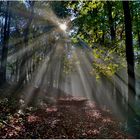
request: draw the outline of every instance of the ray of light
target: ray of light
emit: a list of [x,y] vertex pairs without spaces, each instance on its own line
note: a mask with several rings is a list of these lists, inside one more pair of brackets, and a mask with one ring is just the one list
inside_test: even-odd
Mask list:
[[34,49],[39,49],[40,47],[40,43],[42,43],[46,41],[46,40],[49,35],[52,36],[49,34],[48,36],[48,33],[43,33],[43,34],[39,36],[32,41],[32,43],[31,43],[27,46],[26,47],[24,43],[21,47],[20,45],[21,49],[20,49],[16,52],[13,53],[8,56],[8,61],[15,60],[17,58],[22,58],[23,55],[27,52],[34,51],[31,49],[36,48]]

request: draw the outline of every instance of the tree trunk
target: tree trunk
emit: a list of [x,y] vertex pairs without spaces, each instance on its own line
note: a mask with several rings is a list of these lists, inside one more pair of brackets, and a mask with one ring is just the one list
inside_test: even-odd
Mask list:
[[6,9],[5,16],[4,31],[3,42],[2,51],[1,62],[0,77],[0,85],[1,85],[6,82],[6,68],[7,62],[8,48],[9,37],[10,27],[10,22],[9,7],[9,1],[7,1]]
[[138,43],[140,49],[140,31],[138,29]]
[[[28,59],[28,52],[26,52],[23,56],[21,61],[20,68],[19,84],[19,87],[20,85],[21,87],[24,82],[25,81],[26,81],[27,68],[26,68],[28,65],[28,61],[27,63]],[[32,22],[34,10],[34,1],[31,1],[30,6],[31,4],[31,9],[30,16],[25,29],[24,32],[24,39],[25,49],[28,45],[28,42],[29,38],[28,40],[29,33],[29,29]]]
[[112,15],[112,5],[110,1],[107,1],[108,15],[109,20],[110,32],[112,42],[114,39],[115,41],[116,34],[114,26],[114,21]]
[[139,49],[140,47],[140,36],[139,23],[139,18],[140,17],[136,16],[136,24],[137,22],[136,27],[137,33],[138,41],[137,39],[138,43]]
[[124,18],[125,26],[125,32],[126,40],[125,38],[126,48],[126,58],[127,64],[128,80],[128,94],[130,101],[133,94],[134,95],[136,94],[135,87],[135,80],[134,65],[134,52],[133,47],[132,32],[132,25],[130,11],[129,5],[129,1],[123,1]]
[[[137,11],[137,9],[135,10],[135,7],[133,7],[131,8],[131,14],[133,16],[133,18],[130,18],[134,20],[134,23],[136,22],[136,25],[133,25],[136,26],[137,42],[140,49],[140,30],[139,29],[140,26],[139,26],[139,18],[140,18],[139,16],[139,11]],[[135,17],[135,18],[134,18]]]

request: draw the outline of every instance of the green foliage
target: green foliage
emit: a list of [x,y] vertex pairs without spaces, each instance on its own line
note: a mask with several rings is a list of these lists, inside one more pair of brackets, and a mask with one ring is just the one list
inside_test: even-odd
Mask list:
[[87,1],[69,2],[69,8],[71,8],[75,14],[76,18],[73,21],[74,27],[75,25],[78,29],[72,37],[73,37],[73,43],[77,43],[77,38],[79,38],[83,40],[88,46],[93,48],[93,57],[94,55],[93,69],[92,74],[95,74],[98,79],[101,75],[105,75],[109,77],[110,77],[115,74],[115,72],[124,67],[125,67],[125,53],[124,30],[123,11],[122,4],[123,3],[114,1],[110,2],[110,3],[112,7],[111,12],[113,20],[116,36],[116,38],[114,42],[111,41],[110,36],[110,23],[108,15],[108,6],[106,1],[102,2],[101,1],[97,1],[91,0],[93,1]]
[[100,79],[100,75],[104,75],[111,78],[118,70],[122,69],[125,65],[124,53],[125,53],[123,49],[118,49],[117,47],[111,48],[109,49],[102,46],[99,48],[94,48],[93,53],[94,59],[93,63],[93,67],[92,74],[96,75],[97,80],[99,77]]
[[63,71],[65,74],[70,74],[75,71],[75,65],[80,63],[78,60],[77,55],[75,53],[71,52],[68,53],[70,54],[65,54],[63,57],[63,62],[64,65],[63,68],[64,66]]
[[73,66],[73,62],[72,58],[68,58],[65,54],[63,57],[63,64],[64,64],[63,68],[63,72],[66,74],[70,74],[73,70],[74,69]]

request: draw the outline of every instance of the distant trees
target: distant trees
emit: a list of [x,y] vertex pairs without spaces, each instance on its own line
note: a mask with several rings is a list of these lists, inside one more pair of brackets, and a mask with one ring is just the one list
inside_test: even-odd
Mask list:
[[[92,0],[94,1],[89,1],[69,2],[69,6],[71,10],[72,10],[76,18],[72,21],[77,28],[73,34],[73,41],[78,43],[77,36],[87,43],[90,47],[92,47],[95,59],[96,62],[94,62],[94,70],[96,67],[96,74],[97,72],[106,76],[111,75],[118,71],[121,66],[125,64],[122,58],[125,58],[127,63],[128,85],[128,95],[133,94],[134,96],[136,92],[135,89],[135,83],[134,60],[134,47],[140,46],[140,32],[139,28],[140,20],[140,14],[139,1],[134,1],[129,3],[128,1],[124,1],[123,3],[118,1],[106,1],[102,2],[98,1],[99,2]],[[97,63],[98,61],[102,62],[102,64]],[[136,45],[136,39],[138,43]],[[123,43],[125,40],[125,44]],[[113,58],[112,56],[114,56],[114,60]],[[133,42],[134,39],[134,44]],[[103,47],[106,46],[105,48]],[[118,62],[120,61],[121,63]]]
[[[49,11],[47,10],[52,8],[57,11],[57,13],[60,11],[60,16],[63,17],[61,14],[63,12],[62,8],[61,11],[60,8],[63,3],[56,2],[59,4],[56,6],[51,2],[47,2],[43,1],[41,2],[37,2],[28,0],[23,2],[19,1],[12,1],[14,2],[6,1],[0,1],[0,32],[1,30],[0,37],[0,85],[5,84],[6,81],[10,82],[11,81],[17,84],[17,88],[21,88],[20,87],[19,85],[23,85],[31,80],[33,75],[37,69],[40,63],[44,61],[45,57],[51,49],[50,50],[51,46],[53,40],[49,40],[48,33],[49,32],[56,27],[55,23],[53,23],[48,15]],[[55,38],[55,36],[52,37]]]
[[[1,61],[0,70],[0,85],[6,82],[10,74],[14,76],[13,81],[21,85],[31,80],[33,75],[40,63],[44,60],[46,55],[51,51],[51,46],[57,40],[51,38],[48,32],[56,27],[55,18],[53,19],[49,15],[50,13],[56,15],[60,21],[67,17],[67,15],[72,15],[73,19],[73,31],[71,34],[72,39],[74,43],[78,43],[78,38],[86,43],[91,48],[94,58],[93,66],[97,69],[95,73],[103,74],[110,77],[116,73],[119,69],[123,67],[125,63],[124,58],[126,57],[127,64],[128,68],[127,70],[128,74],[128,86],[129,92],[133,92],[135,95],[134,55],[134,47],[140,45],[140,14],[139,1],[128,2],[112,1],[76,1],[61,2],[49,1],[45,2],[45,1],[38,2],[28,0],[23,2],[16,1],[12,2],[8,1],[0,1],[0,63]],[[133,40],[137,40],[138,43],[133,43]],[[52,33],[53,38],[55,38],[54,34]],[[124,41],[127,41],[125,46]]]
[[[67,2],[43,1],[38,1],[40,2],[27,0],[25,1],[12,1],[14,2],[6,1],[0,1],[0,32],[1,30],[0,37],[0,86],[7,82],[11,83],[15,85],[12,93],[13,97],[16,93],[15,91],[24,86],[26,83],[33,82],[37,78],[33,75],[40,73],[40,68],[46,61],[46,56],[50,55],[53,49],[55,50],[54,46],[56,40],[58,36],[55,30],[56,28],[59,29],[58,23],[54,20],[55,15],[61,23],[61,19],[66,18],[68,14],[67,8],[66,6]],[[43,82],[43,79],[40,80]],[[50,56],[53,57],[53,55]]]

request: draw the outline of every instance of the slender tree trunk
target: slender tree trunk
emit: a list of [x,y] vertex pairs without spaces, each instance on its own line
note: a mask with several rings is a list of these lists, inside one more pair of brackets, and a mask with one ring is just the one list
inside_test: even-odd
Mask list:
[[123,38],[124,26],[124,25],[123,23],[122,29],[120,33],[120,40],[124,39]]
[[140,33],[139,29],[137,29],[137,33],[138,41],[137,39],[138,43],[139,49],[140,47]]
[[15,71],[15,82],[19,81],[18,80],[18,76],[19,72],[18,73],[19,69],[19,59],[17,57],[16,62],[15,68],[16,66]]
[[6,82],[6,68],[7,62],[8,48],[9,37],[10,27],[10,22],[9,7],[9,1],[7,1],[6,9],[5,13],[5,17],[4,30],[3,42],[2,51],[1,62],[0,77],[0,85],[1,85]]
[[115,41],[116,34],[114,26],[114,20],[112,16],[112,5],[110,1],[107,1],[108,15],[109,20],[110,32],[112,42],[114,39]]
[[[3,24],[2,23],[4,22],[1,22],[0,25],[1,30],[0,31],[0,37],[2,41],[3,28]],[[1,9],[2,5],[2,1],[0,1],[0,14],[2,11]],[[2,18],[1,20],[3,20]]]
[[135,88],[135,79],[134,64],[134,52],[133,47],[132,32],[132,25],[130,11],[129,5],[129,1],[123,1],[124,18],[125,26],[125,32],[126,40],[125,38],[126,48],[126,58],[127,64],[128,80],[128,95],[131,101],[132,94],[133,95],[137,94],[136,93]]
[[104,44],[105,40],[105,26],[104,28],[105,24],[104,26],[105,19],[105,15],[103,18],[103,22],[102,20],[103,24],[103,28],[102,31],[103,33],[101,39],[102,44]]
[[[23,81],[26,81],[27,71],[28,61],[27,63],[28,59],[28,53],[29,52],[25,53],[22,59],[20,66],[20,73],[19,82],[19,86],[23,86],[21,85],[25,82]],[[31,4],[31,9],[30,16],[25,29],[24,32],[24,40],[25,48],[27,48],[28,44],[29,29],[33,19],[34,7],[34,1],[31,1],[30,6]]]
[[[136,25],[135,26],[136,26],[137,42],[138,42],[138,45],[140,49],[140,30],[139,30],[139,27],[140,27],[139,25],[139,19],[140,17],[139,17],[139,11],[135,10],[133,7],[131,8],[131,14],[134,17],[132,18],[134,20],[134,22],[136,22]],[[135,16],[134,16],[134,13],[135,13]],[[135,18],[134,18],[135,17]]]
[[136,14],[136,24],[137,22],[136,27],[137,33],[138,41],[137,39],[138,43],[139,49],[140,47],[140,35],[139,22],[139,18]]

